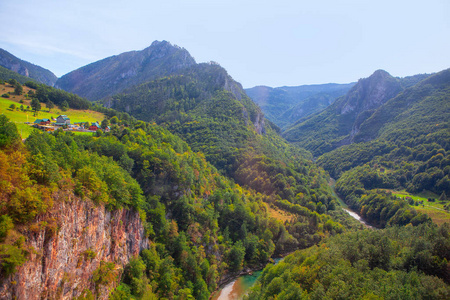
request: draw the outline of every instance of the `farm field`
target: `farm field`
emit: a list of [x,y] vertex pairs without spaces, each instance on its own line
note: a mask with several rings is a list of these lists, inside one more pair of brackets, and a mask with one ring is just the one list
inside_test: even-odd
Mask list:
[[[391,191],[393,195],[402,198],[410,197],[416,202],[422,202],[422,204],[417,205],[410,205],[418,211],[427,214],[436,224],[441,225],[446,222],[450,222],[450,212],[448,209],[450,202],[449,200],[445,201],[440,201],[439,196],[431,192],[424,192],[414,195],[410,194],[405,191]],[[428,201],[429,197],[436,200],[434,202]],[[445,208],[447,205],[447,209]]]
[[[34,128],[24,123],[27,122],[33,123],[37,119],[47,118],[51,119],[63,114],[68,116],[70,119],[72,124],[76,122],[99,122],[104,119],[104,115],[99,112],[88,110],[80,110],[68,109],[67,111],[63,111],[56,107],[49,112],[44,102],[40,104],[43,106],[36,117],[31,110],[26,110],[27,106],[30,106],[31,99],[27,98],[25,94],[31,89],[23,85],[24,92],[23,95],[10,95],[10,98],[6,98],[0,97],[0,114],[6,115],[11,121],[15,122],[18,129],[23,139],[26,139],[34,129]],[[8,84],[4,85],[0,84],[0,96],[9,92],[13,93],[14,89]],[[11,104],[15,104],[17,108],[13,111],[9,108]],[[21,105],[23,105],[25,110],[23,111],[19,110]],[[19,103],[21,99],[24,103]],[[83,133],[87,135],[92,133]]]

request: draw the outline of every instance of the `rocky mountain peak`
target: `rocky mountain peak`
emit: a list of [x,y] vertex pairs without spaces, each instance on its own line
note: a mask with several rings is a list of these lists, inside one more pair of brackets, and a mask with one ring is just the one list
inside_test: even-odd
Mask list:
[[156,78],[170,75],[196,64],[195,60],[186,49],[173,45],[166,41],[154,41],[150,46],[142,50],[126,52],[116,56],[112,56],[83,67],[69,73],[63,76],[57,81],[56,86],[67,91],[77,94],[90,100],[98,100],[120,92],[130,87],[152,80]]
[[340,114],[347,114],[355,112],[357,114],[367,110],[375,109],[399,93],[402,89],[400,82],[396,78],[392,77],[389,73],[383,70],[377,70],[369,78],[360,79],[356,85],[351,89],[341,102],[341,104],[338,108]]

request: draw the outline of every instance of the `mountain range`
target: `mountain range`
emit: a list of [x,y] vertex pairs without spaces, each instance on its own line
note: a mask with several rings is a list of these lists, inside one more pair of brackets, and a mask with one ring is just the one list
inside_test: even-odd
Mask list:
[[50,86],[53,86],[57,80],[57,76],[50,71],[41,67],[20,59],[5,50],[0,48],[0,66],[17,73],[21,75],[35,80]]
[[332,83],[328,84],[306,85],[291,87],[281,87],[273,88],[266,86],[258,86],[251,88],[245,90],[247,94],[253,101],[259,105],[267,118],[281,128],[284,129],[301,119],[314,113],[322,110],[334,102],[339,97],[345,95],[355,83],[345,84],[335,84]]
[[[60,130],[43,134],[35,130],[23,143],[14,123],[0,113],[0,183],[7,188],[0,189],[3,208],[0,214],[0,298],[25,297],[29,299],[52,298],[111,299],[208,299],[217,288],[244,270],[260,269],[273,256],[307,248],[288,257],[277,266],[267,268],[250,295],[251,299],[348,298],[448,298],[450,243],[447,196],[450,192],[450,136],[448,116],[450,112],[450,69],[435,73],[396,78],[382,69],[356,83],[273,88],[257,87],[245,91],[218,63],[197,63],[186,50],[164,41],[156,41],[146,49],[119,54],[70,72],[54,82],[56,88],[34,83],[27,84],[29,91],[22,101],[31,102],[30,98],[82,110],[92,108],[104,113],[103,130],[80,135]],[[339,207],[330,175],[336,179],[335,191],[346,204],[379,230],[366,230]],[[424,191],[444,217],[438,218],[414,199],[400,199],[395,192],[419,194]],[[3,68],[0,73],[2,81],[13,71]],[[19,84],[1,81],[5,88],[11,89]],[[3,103],[20,103],[13,95]],[[13,106],[9,106],[11,113],[26,114]]]
[[343,96],[339,98],[331,105],[324,110],[299,121],[287,129],[283,134],[287,140],[307,149],[317,156],[343,145],[349,144],[355,141],[355,136],[358,135],[358,140],[364,140],[363,133],[358,134],[363,123],[367,120],[381,107],[388,101],[401,93],[407,88],[413,86],[430,75],[424,74],[402,78],[396,78],[392,76],[384,70],[377,70],[368,78],[361,79]]

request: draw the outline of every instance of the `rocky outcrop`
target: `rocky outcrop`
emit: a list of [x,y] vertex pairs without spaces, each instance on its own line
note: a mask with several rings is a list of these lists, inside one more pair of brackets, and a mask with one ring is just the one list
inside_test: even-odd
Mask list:
[[364,79],[360,79],[356,85],[337,103],[336,110],[338,114],[348,114],[352,112],[356,112],[356,114],[369,110],[378,108],[388,100],[396,96],[402,89],[400,82],[384,70],[377,70],[369,77]]
[[[2,280],[0,287],[0,299],[71,299],[79,296],[84,292],[88,290],[97,295],[98,299],[107,299],[110,291],[119,281],[123,268],[129,261],[132,256],[138,255],[140,251],[148,246],[148,240],[145,235],[144,228],[138,212],[129,209],[107,210],[104,205],[96,205],[90,201],[84,201],[71,195],[66,195],[57,200],[50,212],[39,217],[35,224],[38,230],[27,229],[23,234],[28,238],[27,243],[34,248],[27,262],[19,268],[17,272],[9,277]],[[104,285],[97,284],[93,279],[93,275],[102,262],[110,262],[116,264],[112,272],[117,280]],[[53,223],[57,226],[55,231],[49,230],[47,226],[42,225]]]
[[258,134],[265,134],[266,132],[265,127],[264,116],[262,112],[258,112],[256,116],[256,119],[254,123],[255,129]]

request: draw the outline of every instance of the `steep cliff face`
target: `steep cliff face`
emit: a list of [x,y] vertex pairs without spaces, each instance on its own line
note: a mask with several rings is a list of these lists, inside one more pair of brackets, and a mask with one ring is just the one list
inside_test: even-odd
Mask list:
[[[22,232],[27,238],[29,243],[35,250],[30,256],[27,262],[19,268],[17,272],[8,278],[3,279],[0,286],[0,299],[71,299],[79,296],[87,290],[97,294],[99,299],[107,299],[109,292],[117,283],[124,267],[132,256],[138,255],[140,251],[148,246],[148,240],[145,236],[144,229],[138,213],[132,210],[122,209],[111,211],[105,209],[104,205],[96,205],[90,201],[83,201],[71,195],[60,195],[51,211],[39,218],[35,223],[42,225],[44,220],[57,223],[57,230],[53,233],[45,228],[26,232]],[[110,262],[115,264],[114,268],[110,270],[108,278],[116,278],[105,284],[101,284],[99,280],[94,280],[93,275],[99,268],[102,262]]]
[[390,74],[383,70],[378,70],[368,78],[362,79],[354,86],[344,98],[340,99],[336,108],[336,113],[352,120],[353,122],[349,137],[351,141],[353,138],[359,131],[361,124],[372,115],[375,110],[394,97],[402,91],[400,80],[391,76]]

